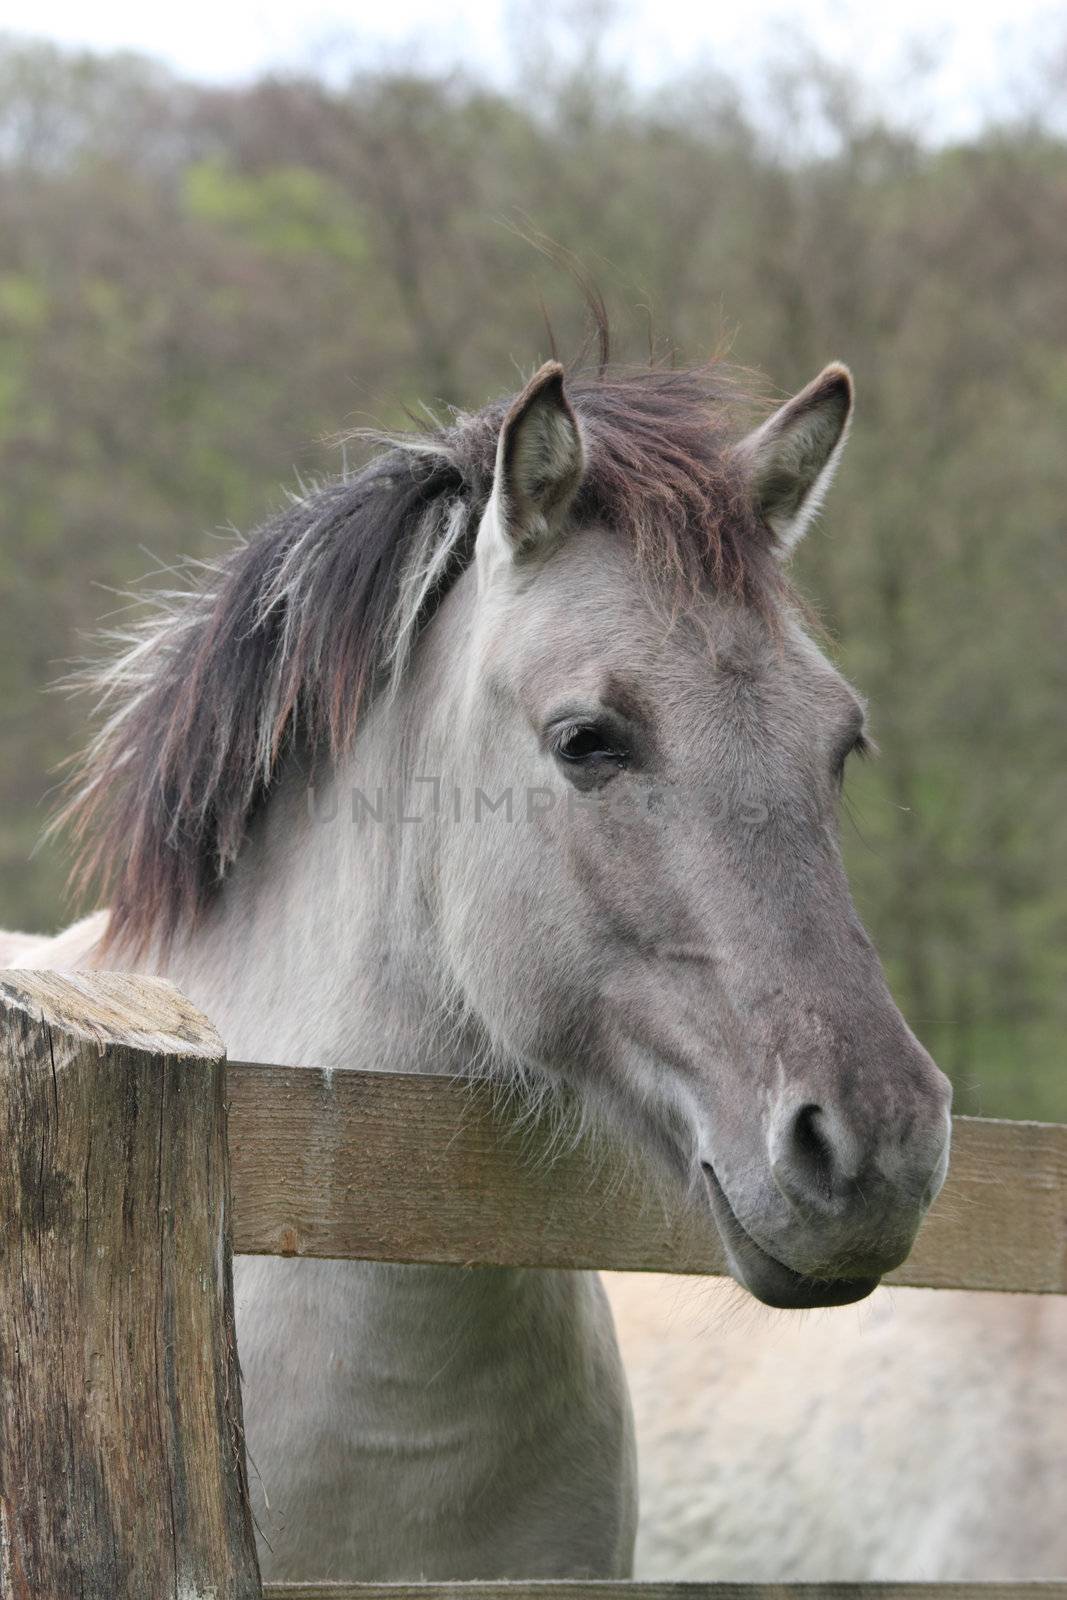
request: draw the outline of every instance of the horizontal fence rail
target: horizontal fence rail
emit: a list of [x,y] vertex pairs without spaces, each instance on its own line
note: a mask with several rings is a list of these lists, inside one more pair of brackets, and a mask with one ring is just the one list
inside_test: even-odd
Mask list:
[[1050,1581],[969,1583],[878,1582],[860,1583],[811,1583],[789,1584],[613,1581],[609,1580],[562,1581],[521,1581],[436,1583],[347,1583],[339,1582],[266,1584],[263,1600],[1067,1600],[1067,1582]]
[[[714,1274],[727,1270],[710,1217],[670,1194],[630,1157],[584,1139],[573,1148],[553,1151],[551,1130],[535,1127],[517,1132],[485,1082],[348,1070],[335,1071],[231,1062],[226,1070],[236,1252],[465,1265],[514,1265]],[[955,1118],[950,1176],[906,1263],[886,1280],[903,1286],[1067,1293],[1067,1125]]]

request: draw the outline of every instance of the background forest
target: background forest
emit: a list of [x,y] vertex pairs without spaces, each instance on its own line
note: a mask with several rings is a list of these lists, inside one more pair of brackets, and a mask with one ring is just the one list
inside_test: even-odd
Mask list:
[[190,85],[137,58],[67,55],[49,46],[0,41],[0,925],[47,930],[68,917],[61,850],[35,849],[57,763],[84,741],[88,706],[43,692],[117,600],[109,591],[262,518],[294,479],[339,467],[333,434],[364,422],[403,424],[405,408],[475,405],[510,387],[547,351],[543,301],[564,355],[581,344],[584,310],[576,287],[529,240],[555,240],[607,294],[621,357],[698,358],[725,344],[768,394],[796,389],[833,356],[853,365],[860,402],[852,443],[824,518],[803,548],[799,574],[847,671],[870,700],[881,759],[850,775],[844,840],[857,897],[909,1019],[956,1081],[958,1110],[1067,1120],[1067,877],[1067,143],[1039,104],[960,143],[925,138],[920,115],[888,109],[801,49],[767,81],[760,113],[729,83],[707,72],[641,90],[604,64],[592,30],[562,55],[532,56],[509,89],[436,71],[361,71],[344,84],[294,76],[227,90]]

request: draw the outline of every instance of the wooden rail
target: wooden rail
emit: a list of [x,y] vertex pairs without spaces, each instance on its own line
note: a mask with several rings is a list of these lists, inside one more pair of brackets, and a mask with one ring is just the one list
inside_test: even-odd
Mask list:
[[532,1581],[429,1583],[296,1583],[266,1584],[263,1600],[1067,1600],[1067,1582],[936,1583],[904,1582],[768,1584],[750,1583],[597,1581]]
[[[583,1141],[574,1149],[551,1153],[551,1133],[538,1126],[517,1134],[486,1083],[433,1077],[229,1063],[227,1085],[234,1207],[234,1249],[240,1252],[451,1264],[575,1267],[704,1274],[726,1269],[708,1216],[667,1190],[632,1157]],[[1067,1293],[1067,1126],[956,1118],[949,1178],[906,1263],[889,1277],[899,1285]]]

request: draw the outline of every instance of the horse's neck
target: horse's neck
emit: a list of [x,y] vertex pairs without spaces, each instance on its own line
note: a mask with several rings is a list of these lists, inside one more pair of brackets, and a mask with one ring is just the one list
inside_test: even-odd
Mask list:
[[232,1057],[301,1065],[406,1071],[463,1071],[462,1044],[448,1024],[435,957],[435,938],[417,887],[423,871],[423,840],[414,827],[373,819],[357,801],[360,794],[396,813],[403,793],[390,748],[388,718],[381,717],[360,740],[355,758],[312,791],[305,773],[294,762],[253,827],[234,870],[201,926],[161,966],[216,1025]]
[[[314,1067],[463,1073],[477,1044],[458,1021],[436,963],[433,923],[419,886],[428,869],[429,829],[420,823],[397,825],[396,814],[417,804],[396,774],[394,726],[403,728],[411,771],[433,771],[434,750],[413,751],[418,703],[402,700],[371,721],[352,760],[311,794],[305,774],[294,764],[258,820],[225,887],[203,924],[158,966],[216,1025],[231,1058]],[[439,1363],[441,1330],[465,1319],[473,1351],[478,1339],[478,1321],[493,1298],[530,1300],[547,1276],[508,1271],[471,1276],[447,1270],[397,1274],[358,1265],[335,1278],[348,1297],[359,1278],[357,1303],[346,1305],[353,1329],[358,1321],[371,1367],[374,1356],[366,1341],[380,1337],[433,1365]],[[368,820],[357,796],[375,804],[380,794],[394,821]]]

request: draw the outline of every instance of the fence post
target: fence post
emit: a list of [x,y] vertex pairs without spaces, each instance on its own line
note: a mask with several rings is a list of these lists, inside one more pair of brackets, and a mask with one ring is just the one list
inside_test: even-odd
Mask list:
[[259,1600],[261,1590],[248,1497],[233,1316],[223,1046],[209,1023],[165,981],[115,973],[0,972],[0,1597],[24,1600]]

